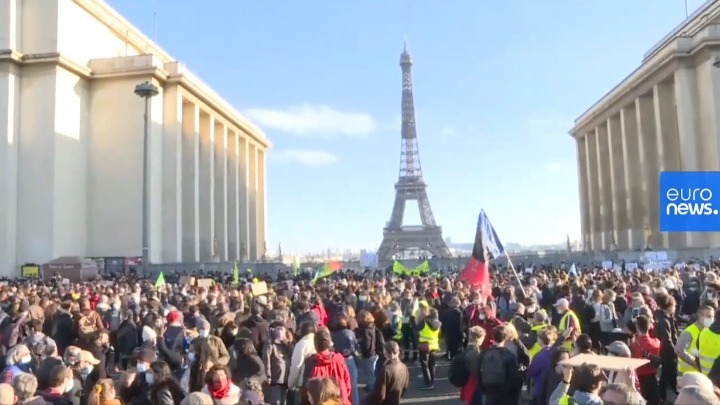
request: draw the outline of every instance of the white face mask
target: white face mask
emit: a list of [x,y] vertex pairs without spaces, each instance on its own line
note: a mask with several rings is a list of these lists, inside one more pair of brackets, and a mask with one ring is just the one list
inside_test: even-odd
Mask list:
[[209,335],[209,330],[202,330],[200,331],[199,332],[199,336],[202,338],[207,338]]
[[479,314],[478,317],[479,320],[485,320],[486,316],[483,314]]
[[190,362],[194,362],[195,361],[197,357],[195,352],[189,352],[188,355],[188,359]]
[[713,318],[706,318],[703,320],[703,324],[705,328],[709,327],[713,324],[714,320]]
[[138,372],[142,373],[147,371],[147,365],[143,363],[138,363],[136,367]]

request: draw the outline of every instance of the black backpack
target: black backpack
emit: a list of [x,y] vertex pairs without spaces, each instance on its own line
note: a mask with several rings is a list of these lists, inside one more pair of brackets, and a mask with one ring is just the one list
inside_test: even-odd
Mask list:
[[507,376],[505,363],[503,354],[500,348],[496,347],[491,347],[482,356],[480,367],[480,379],[483,386],[501,386],[506,383]]
[[470,378],[470,371],[466,365],[466,355],[465,357],[466,350],[461,353],[453,358],[448,372],[448,379],[451,384],[456,387],[460,388],[466,385]]

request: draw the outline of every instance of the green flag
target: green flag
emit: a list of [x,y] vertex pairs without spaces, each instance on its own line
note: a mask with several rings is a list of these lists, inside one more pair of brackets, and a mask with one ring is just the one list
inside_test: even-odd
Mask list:
[[240,276],[238,266],[237,267],[237,262],[234,263],[233,274],[233,284],[237,285],[240,284]]
[[161,286],[165,285],[165,281],[164,274],[165,273],[161,272],[158,277],[155,283],[155,288],[159,288]]

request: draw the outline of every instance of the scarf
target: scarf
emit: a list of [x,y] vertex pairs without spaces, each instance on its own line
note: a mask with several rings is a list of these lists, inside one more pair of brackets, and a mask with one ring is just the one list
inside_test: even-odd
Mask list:
[[221,399],[226,397],[229,392],[230,388],[229,380],[225,379],[220,382],[216,383],[208,384],[208,390],[211,396],[215,399]]

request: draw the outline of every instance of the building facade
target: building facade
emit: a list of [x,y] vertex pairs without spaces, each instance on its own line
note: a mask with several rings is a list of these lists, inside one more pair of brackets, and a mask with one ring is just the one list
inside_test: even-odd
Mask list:
[[144,100],[133,93],[136,84],[149,80],[159,88],[159,95],[150,99],[149,118],[149,255],[151,262],[162,263],[259,259],[264,252],[266,237],[266,154],[270,144],[264,134],[208,87],[101,0],[0,0],[0,127],[3,138],[0,142],[0,274],[17,274],[17,266],[24,263],[42,263],[60,256],[102,257],[113,256],[142,256],[142,205]]
[[712,65],[720,53],[720,0],[710,0],[644,55],[641,66],[578,118],[570,134],[575,138],[577,149],[582,232],[585,249],[589,251],[632,250],[649,246],[656,250],[699,249],[720,246],[720,233],[663,233],[659,231],[659,172],[664,171],[720,171],[720,70]]

